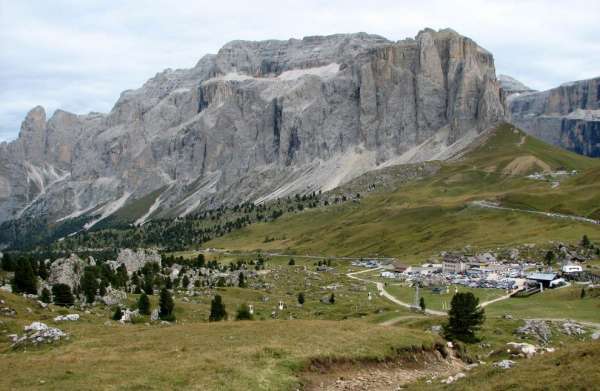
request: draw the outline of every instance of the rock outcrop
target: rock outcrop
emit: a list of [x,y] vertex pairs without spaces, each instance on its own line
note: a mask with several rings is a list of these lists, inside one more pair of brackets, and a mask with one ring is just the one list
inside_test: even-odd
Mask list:
[[126,268],[128,275],[131,275],[139,270],[144,267],[144,265],[151,262],[156,263],[160,268],[161,264],[161,257],[156,250],[152,249],[145,249],[141,248],[136,251],[129,249],[121,249],[118,255],[117,263],[124,265]]
[[86,266],[85,262],[79,258],[76,254],[72,254],[69,258],[60,258],[54,261],[50,266],[48,281],[48,285],[62,284],[66,284],[73,290],[78,286],[83,275],[85,266]]
[[568,83],[553,89],[541,92],[509,95],[507,102],[511,117],[511,122],[529,133],[547,142],[587,156],[600,157],[600,77],[592,79]]
[[297,193],[329,190],[385,162],[405,162],[447,158],[481,131],[504,117],[504,108],[491,54],[469,39],[451,30],[425,29],[414,38],[393,42],[379,36],[359,33],[262,42],[234,41],[225,45],[216,55],[206,55],[192,69],[163,71],[136,90],[124,91],[109,114],[77,115],[58,110],[47,120],[44,108],[36,107],[24,119],[18,140],[0,145],[0,220],[43,217],[50,223],[81,219],[79,229],[89,229],[124,208],[139,211],[134,220],[138,225],[150,218],[184,216],[203,207],[246,201],[258,202]]

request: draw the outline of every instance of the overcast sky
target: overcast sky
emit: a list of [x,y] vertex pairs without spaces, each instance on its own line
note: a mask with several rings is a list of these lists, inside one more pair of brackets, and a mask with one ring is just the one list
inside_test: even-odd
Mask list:
[[57,107],[76,113],[95,111],[108,112],[122,90],[138,87],[147,79],[163,69],[192,67],[205,53],[215,53],[225,43],[234,39],[250,40],[300,38],[304,36],[363,31],[381,35],[393,41],[413,36],[425,26],[437,29],[449,27],[471,38],[494,54],[498,74],[508,74],[537,89],[546,89],[567,81],[600,76],[600,1],[596,0],[441,1],[434,0],[340,1],[278,0],[274,1],[128,0],[0,0],[0,141],[16,139],[23,118],[29,109],[39,104],[45,107],[49,117]]

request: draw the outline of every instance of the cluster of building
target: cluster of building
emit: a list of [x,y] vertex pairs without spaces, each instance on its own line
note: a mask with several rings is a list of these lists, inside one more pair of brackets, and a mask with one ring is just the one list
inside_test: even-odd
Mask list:
[[[403,281],[413,284],[417,282],[422,286],[435,287],[451,285],[460,285],[472,288],[493,288],[511,291],[519,290],[552,288],[567,283],[558,272],[540,272],[541,264],[514,260],[510,261],[505,260],[499,261],[492,253],[486,253],[470,256],[452,253],[442,253],[441,261],[426,263],[419,266],[408,266],[396,261],[382,266],[385,270],[380,273],[381,277]],[[562,274],[581,272],[583,268],[579,265],[569,263],[562,266]]]

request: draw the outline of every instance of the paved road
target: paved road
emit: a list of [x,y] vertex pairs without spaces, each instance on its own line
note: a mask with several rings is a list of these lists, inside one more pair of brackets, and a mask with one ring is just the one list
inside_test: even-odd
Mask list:
[[545,212],[533,210],[521,209],[505,207],[500,206],[496,204],[486,201],[474,201],[470,203],[472,205],[483,208],[499,210],[527,213],[540,215],[552,218],[565,219],[582,222],[594,224],[600,224],[600,220],[596,220],[580,216]]

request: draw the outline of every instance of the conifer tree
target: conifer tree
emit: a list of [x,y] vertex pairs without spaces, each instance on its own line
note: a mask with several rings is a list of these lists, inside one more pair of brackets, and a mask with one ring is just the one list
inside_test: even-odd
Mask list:
[[184,289],[188,289],[190,282],[189,277],[186,275],[185,274],[182,280],[182,288]]
[[52,292],[53,300],[54,304],[66,307],[74,305],[74,298],[71,289],[68,285],[64,284],[55,284],[52,288]]
[[426,310],[426,306],[424,297],[420,297],[419,305],[422,311],[425,311]]
[[98,289],[98,283],[94,271],[90,268],[86,268],[80,282],[80,286],[84,294],[87,303],[92,303],[95,301],[95,297]]
[[330,305],[331,304],[334,304],[335,302],[335,297],[334,293],[331,293],[329,300]]
[[114,313],[113,312],[112,319],[116,321],[117,321],[121,319],[123,315],[123,313],[120,307],[121,306],[117,306]]
[[40,299],[43,303],[49,304],[51,302],[50,291],[46,288],[44,287],[42,290],[41,294]]
[[477,341],[475,334],[485,319],[484,310],[479,307],[479,299],[470,292],[459,292],[454,295],[451,302],[451,308],[448,314],[448,323],[443,327],[447,338],[454,338],[466,342],[473,342]]
[[175,317],[173,312],[174,308],[174,302],[172,298],[171,293],[165,288],[163,288],[160,293],[159,304],[159,315],[160,319],[168,321],[174,321]]
[[151,312],[150,307],[150,301],[148,297],[144,292],[140,297],[139,297],[137,306],[140,314],[145,315],[150,315]]
[[245,288],[246,286],[245,277],[243,272],[240,272],[238,278],[238,284],[240,288]]
[[30,260],[21,260],[16,263],[14,278],[13,281],[13,291],[18,293],[37,294],[37,278],[34,272]]
[[12,257],[8,254],[3,254],[2,261],[1,265],[3,270],[8,271],[14,271],[14,263]]
[[227,313],[224,305],[222,301],[222,297],[216,294],[211,302],[211,307],[210,312],[209,321],[219,321],[223,320],[227,317]]

